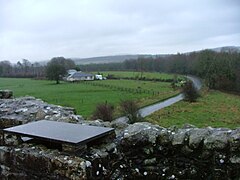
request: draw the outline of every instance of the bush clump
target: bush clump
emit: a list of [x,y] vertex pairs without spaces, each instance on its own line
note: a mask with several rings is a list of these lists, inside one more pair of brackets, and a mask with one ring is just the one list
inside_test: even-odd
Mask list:
[[96,119],[100,119],[106,121],[112,121],[113,119],[114,106],[105,102],[106,103],[99,104],[97,105],[95,110],[93,114],[93,118]]
[[190,102],[196,102],[197,98],[200,97],[200,94],[199,94],[197,89],[196,89],[194,85],[191,81],[187,81],[183,87],[184,100]]
[[123,100],[124,101],[121,101],[120,105],[121,109],[121,112],[129,119],[129,123],[133,123],[141,120],[141,116],[138,110],[139,108],[139,107],[135,101],[131,100]]

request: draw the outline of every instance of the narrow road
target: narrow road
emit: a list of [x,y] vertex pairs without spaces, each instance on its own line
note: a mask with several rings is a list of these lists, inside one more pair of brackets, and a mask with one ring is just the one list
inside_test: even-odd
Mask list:
[[[178,95],[174,97],[173,97],[161,102],[157,103],[153,105],[148,106],[139,110],[140,115],[143,117],[145,117],[159,110],[169,106],[184,99],[184,95],[182,93]],[[202,85],[202,84],[199,78],[192,76],[187,76],[188,79],[192,81],[194,85],[197,90],[201,90],[200,89]]]
[[[178,95],[174,97],[173,97],[161,102],[145,107],[140,109],[139,112],[142,117],[145,117],[159,110],[169,106],[180,101],[184,99],[184,97],[183,93],[182,93]],[[200,90],[202,86],[201,80],[198,78],[194,76],[187,76],[188,79],[192,81],[194,85],[197,90]],[[128,120],[129,119],[125,116],[118,118],[115,120],[113,121],[120,122],[127,122]]]

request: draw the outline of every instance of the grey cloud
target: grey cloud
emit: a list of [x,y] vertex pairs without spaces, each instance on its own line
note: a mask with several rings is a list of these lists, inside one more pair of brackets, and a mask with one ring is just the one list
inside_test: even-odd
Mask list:
[[55,0],[14,0],[8,1],[0,0],[0,60],[8,59],[14,61],[20,60],[22,58],[27,58],[32,61],[42,60],[61,55],[67,57],[87,57],[103,55],[107,55],[137,53],[171,53],[182,52],[226,45],[239,45],[240,39],[240,4],[238,0],[226,1],[228,0],[203,0],[199,1],[191,0],[170,0],[166,1],[160,0],[100,0],[96,1],[92,0],[63,0],[59,1]]

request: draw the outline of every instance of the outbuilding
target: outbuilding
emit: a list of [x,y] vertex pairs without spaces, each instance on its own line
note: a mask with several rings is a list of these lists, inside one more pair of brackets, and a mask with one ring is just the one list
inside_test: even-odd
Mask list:
[[97,74],[96,76],[95,74],[95,79],[98,80],[103,80],[103,76],[99,74]]

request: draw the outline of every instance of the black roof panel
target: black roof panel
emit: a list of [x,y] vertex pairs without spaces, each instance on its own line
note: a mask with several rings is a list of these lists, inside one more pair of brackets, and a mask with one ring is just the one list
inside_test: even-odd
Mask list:
[[89,142],[90,141],[101,137],[114,132],[114,128],[109,128],[93,126],[84,125],[69,123],[52,121],[42,120],[26,124],[13,127],[4,129],[3,131],[5,132],[23,136],[31,137],[41,139],[47,141],[52,141],[60,143],[66,143],[73,144],[77,145]]

